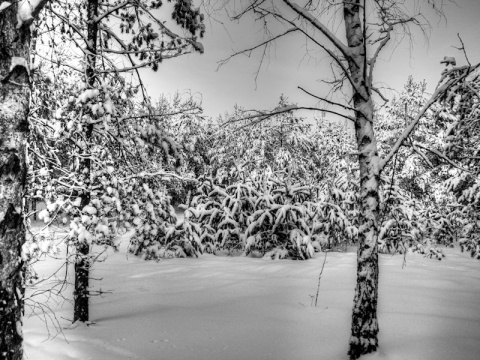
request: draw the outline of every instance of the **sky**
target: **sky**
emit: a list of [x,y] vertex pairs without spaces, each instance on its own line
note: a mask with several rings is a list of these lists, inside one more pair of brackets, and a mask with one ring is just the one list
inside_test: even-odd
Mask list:
[[[205,21],[207,28],[205,36],[201,41],[206,49],[204,54],[195,53],[164,61],[157,72],[145,74],[144,79],[151,95],[154,99],[163,94],[171,99],[176,91],[185,95],[191,94],[202,102],[205,115],[215,118],[227,111],[232,112],[236,103],[246,109],[268,110],[276,106],[282,94],[300,106],[315,106],[317,102],[299,90],[299,86],[323,96],[329,90],[320,81],[331,78],[329,61],[323,52],[317,51],[309,57],[305,56],[305,41],[296,34],[277,42],[258,73],[261,51],[254,52],[250,57],[243,55],[237,56],[218,69],[219,62],[236,52],[255,45],[263,40],[263,30],[250,16],[246,16],[239,22],[231,22],[224,13],[217,13],[214,20],[207,17]],[[409,75],[413,76],[416,81],[427,80],[428,91],[433,91],[444,68],[440,63],[444,56],[455,56],[458,65],[467,64],[463,52],[451,47],[460,45],[457,32],[462,36],[471,63],[480,62],[480,47],[477,40],[480,35],[480,0],[458,0],[454,3],[444,0],[444,10],[447,19],[440,19],[432,14],[428,18],[432,28],[427,42],[419,31],[414,33],[412,47],[406,40],[394,47],[392,45],[383,52],[378,62],[375,80],[394,90],[385,91],[388,98],[394,97],[397,91],[401,91]],[[427,0],[407,0],[426,8]]]

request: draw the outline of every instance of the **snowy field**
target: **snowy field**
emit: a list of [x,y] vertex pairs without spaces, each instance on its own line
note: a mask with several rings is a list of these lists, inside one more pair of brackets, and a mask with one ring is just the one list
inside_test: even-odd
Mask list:
[[[94,289],[113,292],[91,299],[91,318],[96,324],[71,326],[69,322],[73,315],[71,303],[48,301],[64,329],[60,334],[50,325],[50,340],[44,322],[38,317],[31,317],[27,307],[24,323],[25,349],[26,359],[37,360],[97,359],[106,360],[138,359],[193,360],[273,360],[346,359],[355,281],[356,253],[329,253],[323,273],[317,308],[311,305],[311,298],[316,292],[318,275],[324,258],[324,253],[309,261],[271,260],[240,257],[220,257],[205,255],[197,259],[174,259],[147,262],[124,253],[128,240],[124,239],[121,252],[110,252],[105,262],[95,264],[94,276],[103,280],[93,282]],[[447,257],[441,261],[426,259],[419,255],[408,255],[406,268],[402,269],[403,256],[381,256],[379,313],[380,329],[380,350],[361,359],[416,360],[472,360],[480,358],[480,263],[455,249],[445,249]],[[36,266],[41,275],[46,275],[57,268],[61,260],[49,259]]]

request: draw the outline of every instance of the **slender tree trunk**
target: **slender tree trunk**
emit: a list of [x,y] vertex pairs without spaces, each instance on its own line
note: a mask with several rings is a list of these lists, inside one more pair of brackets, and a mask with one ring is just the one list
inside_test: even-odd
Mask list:
[[356,110],[355,119],[355,131],[359,158],[361,197],[361,213],[357,259],[357,279],[352,316],[352,326],[349,353],[350,359],[358,359],[361,355],[375,351],[378,345],[378,324],[377,315],[378,281],[379,270],[378,265],[378,252],[377,241],[379,229],[379,191],[380,171],[378,154],[375,135],[373,129],[373,106],[371,90],[368,86],[365,39],[360,10],[360,0],[355,0],[350,3],[344,3],[344,15],[348,45],[352,52],[349,64],[350,75],[353,83],[353,102]]
[[77,259],[75,263],[75,279],[74,302],[74,322],[78,320],[84,322],[89,320],[89,272],[90,268],[89,249],[89,244],[85,242],[79,243],[76,248],[77,254]]
[[28,26],[24,26],[17,29],[17,2],[13,2],[10,6],[0,11],[0,76],[2,80],[0,84],[0,359],[17,360],[23,359],[23,344],[22,326],[24,283],[24,265],[21,255],[21,250],[25,240],[25,232],[22,215],[23,208],[22,204],[26,175],[25,152],[25,144],[28,133],[28,124],[27,119],[29,108],[30,85],[28,72],[30,31]]
[[375,351],[378,345],[378,324],[377,315],[378,281],[379,270],[378,265],[378,252],[377,241],[379,229],[378,221],[379,213],[379,175],[378,156],[372,122],[361,116],[357,120],[356,133],[359,155],[361,193],[361,216],[357,257],[357,279],[352,316],[352,328],[349,353],[351,359],[357,359],[361,355]]
[[[91,265],[90,260],[90,247],[88,243],[83,242],[77,244],[76,250],[77,254],[77,259],[75,263],[75,279],[74,302],[74,322],[78,320],[84,322],[89,320],[89,289],[90,269]],[[88,86],[93,87],[95,84],[95,75],[96,55],[98,32],[98,24],[92,20],[98,15],[98,0],[89,0],[87,4],[87,39],[87,44],[86,48],[89,55],[87,55],[87,64],[86,73]],[[91,163],[91,159],[87,158],[82,163],[81,169],[84,185],[87,190],[81,195],[81,209],[89,204],[91,199],[90,189]],[[93,128],[93,124],[88,124],[86,132],[87,146],[86,153],[90,154],[90,141],[92,136]]]
[[36,206],[36,202],[37,203],[35,199],[32,199],[31,202],[31,210],[34,211],[33,215],[33,219],[36,220],[37,220]]

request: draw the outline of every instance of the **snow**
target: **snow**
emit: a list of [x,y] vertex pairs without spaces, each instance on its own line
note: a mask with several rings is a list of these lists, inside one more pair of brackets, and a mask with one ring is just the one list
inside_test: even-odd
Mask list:
[[4,10],[10,6],[13,5],[9,2],[5,1],[1,3],[0,6],[0,12]]
[[[355,252],[329,253],[322,275],[317,307],[311,306],[325,254],[317,253],[313,259],[305,261],[280,260],[276,261],[248,257],[223,257],[206,254],[196,258],[163,260],[159,262],[145,261],[124,253],[129,240],[124,236],[119,252],[109,251],[106,261],[95,264],[93,278],[102,280],[93,282],[94,289],[113,292],[93,297],[91,303],[91,326],[68,323],[73,314],[71,302],[44,300],[55,312],[64,332],[47,341],[47,331],[40,317],[30,317],[31,309],[27,307],[24,325],[26,359],[103,359],[107,360],[138,359],[208,360],[221,359],[286,359],[347,359],[351,312],[355,285],[356,256]],[[480,261],[472,260],[468,254],[445,248],[446,258],[441,261],[431,260],[416,254],[407,255],[406,266],[402,270],[403,256],[380,255],[379,351],[361,359],[415,360],[444,359],[469,360],[478,358],[480,344]],[[37,264],[36,271],[45,276],[57,269],[62,261],[50,259]],[[49,327],[51,338],[56,334],[55,328]],[[70,295],[71,287],[65,294]]]
[[21,0],[18,6],[17,15],[17,28],[19,28],[24,24],[22,23],[28,22],[32,20],[32,13],[40,4],[42,0]]

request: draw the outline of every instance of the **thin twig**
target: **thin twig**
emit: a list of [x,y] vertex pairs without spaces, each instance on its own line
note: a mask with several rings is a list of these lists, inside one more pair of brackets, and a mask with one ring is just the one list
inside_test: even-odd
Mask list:
[[317,290],[315,300],[315,306],[317,306],[319,293],[320,288],[320,284],[321,278],[324,268],[324,266],[326,262],[328,252],[326,250],[325,255],[325,256],[320,273],[319,272],[318,283]]

